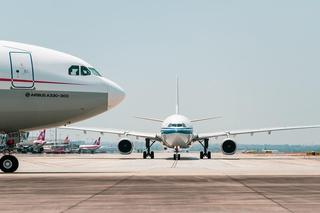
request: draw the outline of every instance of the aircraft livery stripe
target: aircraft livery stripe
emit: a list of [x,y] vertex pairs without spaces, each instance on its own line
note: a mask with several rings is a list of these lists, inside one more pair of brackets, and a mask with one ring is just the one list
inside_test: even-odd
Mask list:
[[31,80],[26,80],[18,79],[4,78],[0,78],[0,83],[1,81],[4,82],[22,82],[33,83],[31,82],[38,83],[42,83],[46,84],[44,83],[51,84],[58,84],[62,85],[60,84],[69,85],[83,85],[85,84],[73,83],[60,82],[50,81],[34,80],[35,81]]
[[161,130],[161,134],[172,134],[176,133],[185,134],[192,134],[193,132],[192,128],[164,128],[162,129]]

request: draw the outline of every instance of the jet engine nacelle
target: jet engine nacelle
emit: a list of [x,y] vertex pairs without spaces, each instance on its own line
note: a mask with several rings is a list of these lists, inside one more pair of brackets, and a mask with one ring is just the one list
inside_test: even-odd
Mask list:
[[118,149],[121,154],[127,155],[132,153],[133,149],[133,144],[129,139],[125,138],[123,139],[121,139],[118,144]]
[[236,142],[229,138],[225,139],[221,145],[221,149],[223,153],[223,154],[227,155],[231,155],[235,154],[236,150],[237,150],[237,146]]

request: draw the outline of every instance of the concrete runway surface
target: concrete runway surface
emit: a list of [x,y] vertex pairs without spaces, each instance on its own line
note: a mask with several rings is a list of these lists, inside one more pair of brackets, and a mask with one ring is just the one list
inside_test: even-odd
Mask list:
[[317,212],[320,208],[320,157],[312,157],[281,155],[257,155],[241,154],[226,158],[219,154],[214,154],[214,159],[208,160],[199,160],[197,153],[182,153],[182,159],[176,162],[172,160],[172,153],[156,153],[156,159],[142,160],[140,154],[133,154],[129,156],[123,156],[115,154],[77,155],[17,155],[20,161],[20,167],[16,174],[0,174],[0,212],[146,212]]

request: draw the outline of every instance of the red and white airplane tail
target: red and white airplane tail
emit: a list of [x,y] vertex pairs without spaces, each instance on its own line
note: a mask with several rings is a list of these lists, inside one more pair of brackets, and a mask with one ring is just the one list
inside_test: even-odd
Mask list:
[[100,146],[100,138],[101,140],[100,136],[94,143],[94,145],[96,145]]
[[45,140],[46,130],[44,130],[46,129],[42,130],[36,140],[33,141],[34,144],[42,145],[45,144],[46,141]]
[[37,140],[43,140],[44,142],[45,138],[46,131],[44,128],[44,130],[40,132],[39,137],[38,135]]
[[63,141],[64,144],[69,144],[70,142],[70,140],[68,136],[64,139],[64,143]]

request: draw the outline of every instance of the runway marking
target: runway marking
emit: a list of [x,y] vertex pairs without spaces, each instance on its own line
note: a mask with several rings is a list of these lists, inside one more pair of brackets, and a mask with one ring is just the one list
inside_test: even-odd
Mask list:
[[293,213],[295,212],[291,210],[275,200],[269,197],[262,192],[258,191],[252,187],[248,185],[242,181],[229,175],[226,176],[228,177],[232,180],[239,183],[245,187],[261,196],[277,205],[278,206],[291,213]]
[[173,164],[172,164],[171,168],[176,168],[178,163],[178,160],[174,160]]
[[133,175],[130,176],[125,178],[124,178],[118,181],[112,185],[100,191],[99,191],[96,193],[92,195],[85,199],[81,200],[73,205],[62,211],[60,212],[63,213],[64,213],[74,208],[91,199],[98,195],[100,195],[109,190],[126,181],[133,177]]

